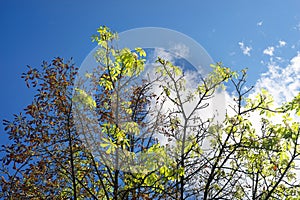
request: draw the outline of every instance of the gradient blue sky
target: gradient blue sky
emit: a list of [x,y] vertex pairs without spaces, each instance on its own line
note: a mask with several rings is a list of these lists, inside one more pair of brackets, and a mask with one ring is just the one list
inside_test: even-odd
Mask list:
[[[230,0],[226,1],[220,0],[189,0],[185,1],[173,0],[156,0],[146,1],[130,0],[126,1],[116,0],[105,1],[101,0],[88,0],[84,1],[74,0],[0,0],[0,85],[1,89],[0,112],[0,119],[12,119],[12,115],[21,111],[26,105],[30,103],[34,95],[33,91],[26,88],[24,81],[20,78],[21,74],[27,70],[26,66],[39,67],[43,60],[49,61],[57,56],[68,58],[73,57],[75,62],[79,66],[85,57],[95,46],[91,41],[90,37],[100,25],[106,25],[118,32],[134,28],[151,26],[169,28],[183,33],[193,38],[203,46],[215,61],[222,61],[225,65],[237,69],[249,67],[249,84],[255,84],[262,74],[269,70],[270,63],[276,63],[283,69],[289,66],[290,60],[296,56],[300,50],[300,0]],[[8,142],[3,135],[3,126],[1,122],[0,131],[0,138],[3,143]]]

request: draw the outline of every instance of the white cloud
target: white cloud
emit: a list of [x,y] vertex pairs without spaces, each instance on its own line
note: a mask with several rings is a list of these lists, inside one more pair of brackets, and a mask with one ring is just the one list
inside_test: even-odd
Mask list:
[[[201,104],[204,107],[199,110],[197,108],[195,111],[195,106],[199,106],[197,104],[200,99],[199,95],[195,95],[191,100],[184,103],[183,108],[186,116],[187,116],[194,112],[194,117],[197,116],[196,122],[189,122],[191,126],[191,124],[196,123],[201,123],[198,120],[206,121],[210,118],[214,118],[214,122],[220,122],[224,120],[225,114],[225,105],[226,101],[223,93],[217,92],[211,99],[203,100]],[[184,69],[184,80],[185,89],[180,92],[180,97],[182,101],[186,101],[191,94],[195,94],[197,87],[201,82],[200,75],[201,77],[201,72],[195,68],[196,69]],[[177,56],[181,56],[188,57],[189,51],[181,46],[177,44],[173,49],[171,53],[170,52],[160,48],[156,48],[154,52],[154,57],[159,56],[172,62],[176,61]],[[161,103],[156,104],[154,100],[151,104],[151,112],[157,113],[159,112],[165,116],[169,116],[171,112],[174,117],[174,111],[179,109],[172,101],[167,98],[166,99],[160,98],[158,101]],[[156,95],[164,94],[164,88],[159,86],[162,85],[169,87],[172,87],[172,79],[167,79],[156,83],[153,85],[152,90]],[[155,72],[157,70],[153,70],[159,65],[151,62],[147,62],[147,64],[144,78],[148,77],[152,80],[156,77]],[[155,135],[163,146],[167,144],[172,145],[172,141],[168,141],[167,137],[159,133]],[[175,99],[177,95],[174,91],[170,90],[170,97]],[[184,118],[179,113],[178,116],[182,123],[184,122]],[[149,121],[153,121],[156,116],[155,114],[149,118]],[[174,54],[174,50],[181,50]],[[205,107],[206,102],[210,106]],[[158,107],[163,104],[162,108]],[[184,66],[177,66],[181,68]],[[159,117],[162,119],[164,117]]]
[[[257,82],[254,89],[254,93],[251,94],[252,97],[259,92],[261,88],[265,88],[274,98],[274,107],[277,107],[281,105],[285,102],[291,101],[300,91],[300,51],[298,54],[291,59],[289,64],[285,67],[282,67],[273,62],[269,64],[267,72],[261,75],[261,78]],[[252,112],[249,118],[257,132],[260,132],[261,122],[261,117],[258,112]],[[272,123],[283,124],[282,120],[281,115],[276,115],[276,117],[271,118]],[[298,122],[300,119],[299,117],[294,115],[293,118]],[[300,170],[297,171],[298,180],[300,180]],[[296,163],[297,167],[300,167],[300,163],[298,160]]]
[[[268,71],[265,73],[263,73],[255,85],[253,92],[248,96],[253,99],[260,92],[262,88],[266,89],[273,97],[274,101],[274,108],[282,105],[282,103],[290,101],[300,92],[300,51],[298,54],[292,58],[287,66],[280,66],[274,62],[271,61],[268,66]],[[262,121],[261,123],[262,117],[257,110],[249,114],[248,118],[253,125],[253,127],[259,135],[261,133]],[[232,116],[235,114],[229,106],[229,105],[233,106],[235,104],[233,100],[234,96],[227,93],[226,97],[228,114]],[[275,124],[283,124],[282,120],[282,116],[283,115],[279,114],[269,120]],[[292,116],[296,122],[300,120],[299,116]],[[300,170],[296,170],[299,182],[300,180]],[[300,161],[296,161],[296,166],[300,168]]]
[[298,53],[295,57],[291,59],[290,63],[287,67],[283,68],[279,66],[274,63],[271,63],[268,67],[269,70],[266,73],[262,74],[256,85],[256,88],[266,88],[273,96],[277,105],[280,105],[282,102],[289,101],[300,92],[300,53]]
[[242,51],[244,55],[250,56],[250,52],[252,49],[252,47],[248,46],[247,46],[242,42],[237,43],[239,44],[240,48]]
[[275,57],[275,59],[279,62],[283,62],[285,60],[283,58],[278,56],[279,57]]
[[282,47],[286,45],[286,42],[282,40],[279,40],[279,47]]
[[175,44],[168,50],[161,48],[155,48],[154,54],[154,58],[155,58],[159,57],[171,62],[174,62],[176,58],[183,58],[188,59],[190,56],[190,48],[183,44]]
[[263,25],[263,21],[261,21],[257,23],[257,26],[262,26]]
[[[292,58],[287,66],[280,66],[272,61],[269,63],[267,72],[263,73],[256,83],[254,87],[253,92],[248,96],[253,99],[260,92],[262,88],[266,89],[272,96],[274,100],[274,108],[279,106],[286,102],[291,101],[300,91],[300,51],[298,54]],[[253,124],[256,131],[260,132],[261,124],[261,117],[258,112],[254,112],[250,114],[249,119]],[[227,110],[230,111],[229,105],[233,106],[234,102],[233,100],[234,96],[230,94],[226,95],[227,106]],[[281,123],[281,116],[277,114],[277,117],[272,118],[271,122],[272,121],[275,123]],[[233,115],[234,113],[232,111],[227,114]],[[299,117],[295,117],[295,119],[299,120]]]
[[187,45],[181,44],[175,44],[174,46],[170,48],[170,53],[171,51],[174,55],[175,54],[176,57],[186,58],[187,59],[189,57],[190,51],[189,47],[185,46]]
[[[300,53],[292,58],[287,66],[280,66],[274,62],[270,62],[268,65],[268,71],[262,74],[260,78],[255,85],[253,93],[251,95],[252,97],[259,92],[263,88],[267,89],[274,98],[274,106],[279,106],[284,102],[292,100],[294,96],[298,94],[300,90]],[[215,102],[208,102],[212,105],[202,110],[201,115],[202,119],[206,119],[209,117],[209,113],[216,113],[215,110],[222,110],[217,106],[222,106],[224,99],[224,95],[221,95],[221,99],[217,93]],[[186,81],[186,86],[187,90],[192,89],[197,85],[198,81],[196,76],[192,73],[185,73],[187,82]],[[250,114],[249,119],[253,123],[254,127],[259,133],[261,129],[261,117],[258,112],[254,112]],[[232,94],[225,93],[226,101],[226,108],[229,115],[234,114],[232,110],[228,105],[233,105],[234,103]],[[174,104],[170,101],[166,101],[163,108],[163,113],[168,113],[173,107],[174,109]],[[183,107],[188,115],[194,107],[195,101],[193,101],[187,104]],[[175,60],[174,55],[169,54],[159,48],[157,54],[164,53],[164,56],[168,56],[170,60]],[[268,47],[263,53],[272,56],[274,51],[274,47]],[[167,144],[168,142],[166,137],[162,135],[157,135],[157,136],[162,144]],[[275,123],[281,123],[281,118],[282,117],[278,116],[271,120]],[[153,88],[155,93],[159,94],[162,92],[162,88],[156,87],[158,88]],[[240,42],[239,44],[242,50],[246,48],[243,42]],[[182,98],[186,97],[187,94],[183,94]],[[275,59],[281,60],[281,58],[279,57]],[[173,92],[171,95],[175,95]],[[224,113],[222,111],[221,115]]]
[[268,56],[273,56],[274,51],[274,47],[272,46],[268,47],[263,51],[263,54],[270,55]]
[[174,56],[169,52],[162,48],[155,48],[154,55],[153,57],[156,59],[158,57],[159,57],[165,60],[172,62],[174,62]]

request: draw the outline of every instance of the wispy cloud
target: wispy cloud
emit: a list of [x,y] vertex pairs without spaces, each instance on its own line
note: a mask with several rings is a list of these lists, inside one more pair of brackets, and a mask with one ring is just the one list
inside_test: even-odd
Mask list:
[[172,53],[162,48],[155,48],[154,55],[153,57],[155,58],[159,57],[163,59],[168,61],[172,62],[176,61],[173,59],[175,59],[174,54],[172,56]]
[[282,47],[286,45],[286,42],[282,40],[279,40],[279,47]]
[[258,93],[262,88],[266,89],[272,95],[274,99],[274,104],[278,106],[284,102],[291,101],[300,91],[300,52],[296,56],[291,59],[289,64],[285,67],[280,66],[274,62],[269,63],[268,67],[268,71],[262,74],[260,78],[256,83],[254,93]]
[[274,54],[273,55],[275,48],[272,46],[268,47],[263,51],[263,54],[270,55],[268,56],[273,56]]
[[[274,106],[278,106],[282,105],[282,103],[290,101],[300,92],[300,51],[298,54],[292,58],[287,66],[280,66],[273,62],[269,63],[268,70],[266,73],[262,74],[260,79],[257,82],[255,86],[255,91],[252,95],[256,94],[262,89],[260,88],[264,88],[273,96],[274,102]],[[251,114],[249,119],[255,127],[254,128],[258,131],[260,131],[261,121],[261,117],[257,111]],[[276,117],[271,118],[271,122],[282,124],[282,119],[280,115],[276,115]],[[296,175],[297,173],[298,181],[300,180],[300,170],[297,170]],[[296,167],[300,168],[300,161],[296,161]],[[295,116],[291,116],[297,121],[299,121],[299,117]]]
[[248,46],[247,46],[242,42],[237,43],[239,44],[240,48],[241,49],[243,54],[249,56],[250,56],[250,52],[252,49],[252,47]]
[[[291,101],[300,91],[300,51],[297,55],[292,58],[287,66],[280,66],[273,61],[269,63],[267,72],[263,73],[256,83],[254,87],[253,91],[249,96],[249,98],[254,98],[260,92],[262,88],[266,89],[272,96],[274,100],[273,104],[274,108],[280,106],[285,102]],[[262,124],[261,120],[262,118],[258,111],[250,113],[249,119],[254,126],[255,130],[259,133],[261,132],[261,128]],[[229,115],[233,115],[234,113],[228,105],[234,106],[234,100],[233,102],[234,95],[227,93],[226,97],[227,105],[227,110]],[[270,119],[273,123],[282,123],[282,116],[279,114],[274,117]],[[296,120],[299,120],[299,117],[294,116]]]
[[190,54],[190,50],[189,47],[185,46],[187,45],[181,44],[175,44],[172,48],[171,46],[170,52],[172,52],[176,57],[187,58],[188,58]]
[[[184,72],[184,77],[185,81],[181,85],[185,87],[180,93],[180,98],[185,102],[182,108],[187,116],[193,112],[197,119],[193,122],[189,123],[199,123],[198,119],[204,122],[212,118],[214,119],[214,122],[220,122],[224,120],[226,109],[225,104],[226,102],[224,93],[218,90],[212,97],[205,100],[201,100],[201,105],[198,104],[201,98],[195,94],[197,87],[201,83],[201,71],[195,68],[186,68],[183,66],[179,66]],[[172,62],[177,61],[179,54],[181,58],[181,56],[188,57],[189,51],[186,49],[182,51],[182,47],[178,45],[173,48],[171,54],[170,52],[160,48],[156,48],[154,52],[154,57],[159,56]],[[159,110],[160,113],[166,116],[174,116],[174,112],[179,109],[174,103],[174,102],[167,98],[165,99],[161,97],[158,101],[163,105],[161,109],[154,100],[151,104],[151,111],[155,112]],[[155,82],[152,88],[153,93],[158,94],[163,94],[165,97],[164,87],[161,87],[161,85],[171,87],[173,81],[169,78],[165,77],[164,81]],[[148,78],[153,79],[157,76],[155,68],[158,66],[154,63],[147,63],[145,74],[144,78]],[[162,145],[172,144],[172,141],[168,141],[168,137],[158,133],[153,136],[159,140]],[[170,89],[170,97],[177,100],[177,93]],[[184,118],[179,113],[175,115],[180,119],[180,123],[184,123]],[[204,106],[199,110],[194,108],[197,106]],[[153,121],[152,117],[149,117],[149,121]],[[181,76],[179,75],[175,78],[177,79]],[[180,50],[177,53],[176,50]]]
[[232,56],[236,55],[236,52],[232,51],[234,52],[230,52],[229,55]]
[[173,44],[175,45],[171,46],[169,50],[167,50],[163,48],[155,48],[154,55],[155,58],[160,57],[171,62],[173,62],[178,58],[183,58],[188,59],[190,56],[190,48],[183,44]]
[[[287,66],[282,67],[271,61],[268,66],[268,71],[265,73],[263,73],[255,85],[253,92],[248,97],[253,98],[260,92],[262,88],[266,89],[272,96],[274,100],[273,104],[274,108],[280,106],[285,102],[291,101],[300,91],[300,52],[294,57],[292,58]],[[261,120],[262,116],[258,112],[254,112],[250,114],[249,120],[252,122],[256,131],[260,132],[261,125]],[[276,117],[271,118],[272,123],[282,123],[281,115],[277,114]],[[299,117],[294,116],[298,121]]]
[[293,28],[296,30],[300,31],[300,22],[298,22],[298,24]]
[[257,24],[257,26],[262,26],[263,25],[263,21],[259,21]]

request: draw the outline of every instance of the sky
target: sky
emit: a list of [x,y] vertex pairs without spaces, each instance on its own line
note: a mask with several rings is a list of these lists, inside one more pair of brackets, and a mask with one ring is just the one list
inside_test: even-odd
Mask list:
[[[25,1],[19,0],[0,0],[0,85],[1,89],[0,112],[0,120],[6,119],[13,120],[13,114],[21,112],[32,100],[34,95],[34,90],[28,89],[20,75],[27,70],[27,65],[39,68],[43,61],[49,61],[58,56],[67,59],[72,57],[76,65],[80,66],[86,56],[97,45],[91,42],[91,35],[95,34],[97,29],[101,25],[106,25],[116,32],[121,32],[135,28],[148,27],[159,27],[171,29],[182,33],[192,38],[205,48],[214,61],[221,61],[226,66],[236,69],[248,68],[248,84],[270,89],[279,102],[289,99],[299,91],[300,81],[300,0],[230,0],[226,1],[218,0],[189,0],[185,1],[173,0],[160,0],[144,1],[132,0],[128,1],[114,0],[109,1],[93,0],[82,1],[76,0],[29,0]],[[7,139],[4,135],[4,128],[1,122],[0,129],[0,143],[6,143]]]

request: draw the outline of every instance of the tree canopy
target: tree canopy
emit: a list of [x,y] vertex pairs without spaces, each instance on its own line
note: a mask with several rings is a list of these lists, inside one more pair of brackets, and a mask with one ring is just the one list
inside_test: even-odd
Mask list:
[[[273,105],[272,96],[264,89],[254,95],[252,87],[246,86],[247,70],[236,72],[220,63],[211,64],[211,73],[204,76],[200,74],[193,78],[192,88],[188,82],[191,78],[182,68],[159,56],[151,72],[145,70],[146,53],[142,48],[128,49],[117,49],[118,34],[103,25],[92,38],[99,46],[94,56],[99,66],[83,76],[78,76],[78,70],[72,60],[67,61],[58,57],[49,62],[43,62],[41,67],[35,68],[29,67],[27,72],[22,75],[28,87],[35,88],[36,94],[32,102],[19,114],[14,115],[14,120],[3,120],[6,134],[10,140],[9,144],[2,145],[0,197],[8,199],[179,199],[300,199],[300,181],[297,177],[297,161],[300,155],[299,137],[300,131],[297,119],[300,115],[300,92],[292,101],[279,105]],[[233,88],[230,105],[226,105],[226,113],[220,117],[205,113],[214,110],[212,102],[217,95],[226,93],[226,87]],[[259,118],[261,124],[253,124],[251,120],[254,112]]]

